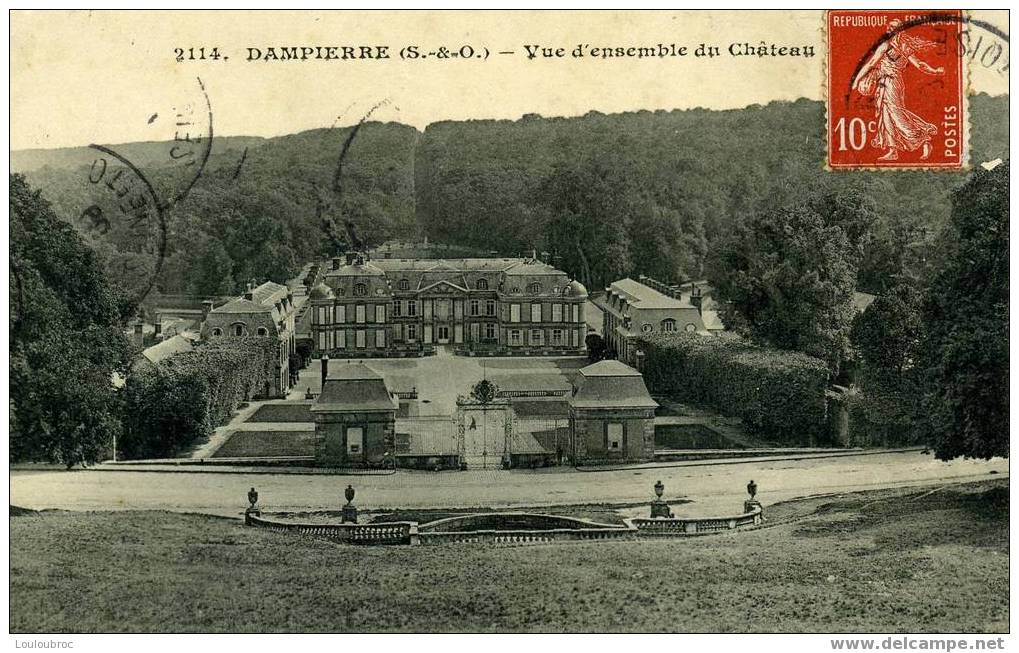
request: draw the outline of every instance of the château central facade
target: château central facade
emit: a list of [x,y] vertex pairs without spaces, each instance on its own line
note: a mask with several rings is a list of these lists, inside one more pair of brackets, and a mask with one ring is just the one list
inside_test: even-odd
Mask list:
[[459,354],[506,355],[571,355],[585,352],[586,326],[584,308],[588,293],[582,284],[543,261],[522,258],[392,259],[369,260],[365,253],[347,253],[346,260],[335,257],[322,279],[309,293],[315,353],[343,357],[420,355],[446,344]]

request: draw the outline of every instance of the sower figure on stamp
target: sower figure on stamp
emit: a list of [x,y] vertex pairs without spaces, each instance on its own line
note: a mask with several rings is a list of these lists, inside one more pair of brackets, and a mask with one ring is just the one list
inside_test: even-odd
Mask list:
[[897,160],[899,150],[914,151],[922,147],[921,160],[926,160],[931,154],[931,140],[937,133],[937,127],[905,108],[904,74],[908,64],[929,75],[944,75],[944,67],[936,68],[917,58],[918,54],[937,46],[932,42],[896,31],[902,23],[897,20],[891,20],[888,30],[893,36],[880,44],[854,80],[852,88],[864,96],[874,96],[877,119],[877,132],[872,142],[873,147],[887,150],[878,160],[885,161]]

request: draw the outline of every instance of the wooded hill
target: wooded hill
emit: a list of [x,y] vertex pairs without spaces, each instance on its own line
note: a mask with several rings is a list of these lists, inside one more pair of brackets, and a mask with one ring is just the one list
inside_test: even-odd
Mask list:
[[[831,191],[865,198],[878,214],[859,266],[859,287],[879,293],[891,275],[930,256],[927,248],[950,216],[949,192],[961,184],[967,173],[824,172],[824,104],[804,99],[725,111],[698,109],[555,118],[528,115],[516,121],[439,122],[421,131],[397,123],[367,123],[358,130],[338,171],[341,154],[353,128],[315,130],[274,138],[217,138],[205,170],[186,198],[167,211],[167,259],[156,285],[165,292],[235,293],[251,278],[282,281],[296,273],[305,261],[332,254],[347,238],[347,220],[366,245],[421,237],[513,255],[533,249],[558,253],[566,270],[596,289],[614,277],[643,273],[674,281],[702,277],[714,244],[751,214]],[[97,232],[81,212],[88,206],[88,171],[95,154],[86,148],[11,152],[12,167],[43,193],[58,214],[78,226],[106,260],[113,280],[127,287],[136,282],[123,261],[145,251],[139,233],[115,229]],[[975,164],[1008,156],[1008,97],[971,97],[971,162]],[[166,143],[138,143],[114,147],[142,169],[158,193],[169,198],[186,181],[165,157]]]

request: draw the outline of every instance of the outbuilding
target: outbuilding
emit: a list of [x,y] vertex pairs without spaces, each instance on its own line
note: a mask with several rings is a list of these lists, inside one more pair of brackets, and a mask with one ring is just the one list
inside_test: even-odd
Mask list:
[[316,441],[315,457],[318,464],[330,466],[364,466],[381,463],[386,456],[394,454],[395,438],[395,418],[399,403],[387,386],[383,377],[363,363],[337,363],[329,370],[327,357],[324,362],[322,390],[310,409],[315,421]]
[[654,413],[659,404],[651,398],[642,376],[636,369],[616,360],[604,360],[580,369],[570,400],[570,426],[573,434],[574,460],[579,463],[626,462],[642,462],[652,460],[654,451]]

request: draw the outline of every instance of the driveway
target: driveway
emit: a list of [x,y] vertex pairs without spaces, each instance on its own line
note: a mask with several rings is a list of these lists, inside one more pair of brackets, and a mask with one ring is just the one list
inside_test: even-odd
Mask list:
[[57,508],[72,510],[165,510],[237,516],[244,509],[247,489],[256,486],[266,509],[337,509],[342,503],[342,492],[348,483],[354,484],[361,507],[490,507],[547,506],[567,504],[643,502],[653,498],[652,486],[659,478],[666,484],[665,499],[684,497],[692,502],[676,507],[677,515],[710,515],[740,510],[748,481],[753,478],[759,486],[759,499],[766,505],[803,496],[900,486],[939,484],[1008,476],[1008,460],[942,462],[917,451],[795,461],[785,460],[591,472],[554,470],[516,471],[488,470],[432,473],[402,470],[392,475],[314,475],[187,472],[10,470],[10,504],[33,509]]

